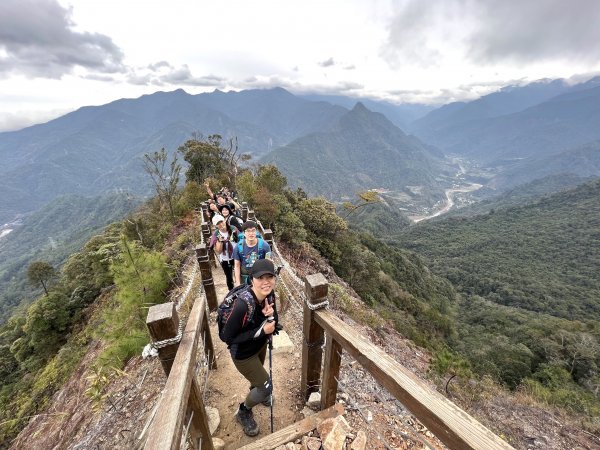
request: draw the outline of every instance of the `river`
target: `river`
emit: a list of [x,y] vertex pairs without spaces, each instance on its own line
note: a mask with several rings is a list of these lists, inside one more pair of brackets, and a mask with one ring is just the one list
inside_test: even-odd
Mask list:
[[454,197],[453,199],[455,193],[462,193],[471,192],[480,189],[483,185],[475,183],[472,183],[468,186],[466,186],[455,188],[446,189],[445,192],[446,198],[446,202],[444,206],[440,209],[436,211],[432,214],[427,216],[410,216],[410,219],[415,223],[417,223],[424,220],[428,220],[446,213],[454,206]]

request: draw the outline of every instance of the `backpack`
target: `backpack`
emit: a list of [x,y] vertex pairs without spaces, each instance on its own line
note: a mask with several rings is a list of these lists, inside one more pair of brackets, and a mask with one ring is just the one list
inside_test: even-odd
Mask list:
[[[243,252],[243,248],[245,241],[244,239],[240,239],[237,244],[237,248],[240,259],[242,263],[240,267],[242,277],[244,278],[244,282],[248,284],[248,279],[249,275],[248,272],[249,268],[244,264],[242,258]],[[262,238],[258,238],[258,245],[257,243],[258,249],[258,255],[257,259],[265,259],[267,253],[265,246],[265,242]]]
[[243,327],[246,324],[247,320],[253,316],[256,304],[252,296],[240,296],[240,293],[249,286],[243,284],[234,288],[228,293],[223,301],[219,306],[217,310],[217,321],[219,337],[224,343],[223,332],[226,324],[233,311],[234,306],[237,299],[246,303],[248,309],[248,313],[244,317]]

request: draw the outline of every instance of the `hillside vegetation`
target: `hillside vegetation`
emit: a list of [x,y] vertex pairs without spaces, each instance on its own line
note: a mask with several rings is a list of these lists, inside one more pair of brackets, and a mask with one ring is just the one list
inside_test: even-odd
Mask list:
[[501,304],[571,319],[585,320],[592,317],[600,317],[600,273],[597,269],[600,265],[600,181],[594,181],[573,190],[560,193],[529,205],[507,208],[496,214],[494,210],[485,215],[467,219],[455,218],[412,227],[399,237],[399,244],[424,256],[434,271],[445,276],[467,294],[479,295]]
[[[112,224],[68,258],[47,295],[42,295],[24,312],[13,317],[0,328],[0,438],[4,445],[21,429],[29,416],[39,413],[75,367],[89,342],[101,341],[103,350],[90,371],[88,396],[101,404],[105,385],[149,339],[144,321],[147,306],[163,301],[200,235],[195,208],[207,197],[200,185],[207,179],[213,190],[228,184],[253,206],[262,223],[274,223],[275,235],[299,258],[311,261],[324,256],[333,268],[377,315],[365,314],[361,319],[383,337],[386,323],[433,353],[432,374],[458,377],[453,387],[466,395],[485,385],[490,378],[578,416],[589,430],[597,430],[600,404],[597,398],[600,331],[598,321],[598,276],[592,269],[598,265],[599,181],[531,204],[469,219],[455,219],[414,227],[396,237],[353,230],[336,212],[335,205],[321,197],[309,198],[304,191],[288,189],[286,177],[273,165],[239,169],[217,135],[205,141],[189,140],[182,147],[188,166],[185,186],[167,194],[156,185],[158,195],[122,221]],[[371,223],[374,229],[387,222],[379,220]],[[383,216],[382,204],[371,206]],[[576,249],[559,255],[569,244]],[[565,296],[572,290],[577,297]],[[158,179],[169,179],[165,172]]]
[[66,195],[55,200],[39,211],[25,218],[22,225],[17,227],[9,234],[0,240],[0,325],[9,318],[14,308],[20,305],[27,306],[42,291],[40,286],[31,286],[27,280],[27,266],[34,261],[44,261],[56,268],[60,267],[71,254],[79,250],[92,235],[99,232],[107,225],[123,217],[136,207],[139,201],[126,194],[109,194],[99,197],[86,197],[74,195]]
[[580,411],[597,418],[600,413],[600,403],[598,397],[600,354],[600,248],[600,179],[574,189],[543,198],[535,203],[491,211],[486,214],[469,218],[451,218],[412,227],[395,238],[397,246],[417,252],[422,255],[433,272],[448,279],[462,295],[457,316],[458,339],[447,341],[452,349],[467,357],[476,371],[493,375],[512,387],[520,387],[551,403],[562,405],[573,411]]
[[[227,157],[215,164],[206,165],[206,157],[215,163],[213,156],[220,146],[220,139],[213,138],[207,142],[188,142],[186,156],[197,165],[188,171],[188,179],[184,188],[175,193],[168,204],[164,197],[152,199],[122,221],[113,223],[70,256],[46,295],[40,295],[27,310],[12,317],[0,328],[0,446],[6,446],[31,416],[43,410],[52,395],[69,376],[92,341],[101,340],[103,350],[90,372],[88,396],[101,403],[105,385],[132,356],[139,354],[149,339],[145,324],[145,314],[148,307],[165,299],[172,278],[177,276],[192,247],[199,239],[199,229],[194,209],[205,196],[197,182],[208,177],[213,184],[213,189],[229,182],[236,172]],[[262,166],[237,173],[237,189],[255,208],[257,214],[263,221],[276,223],[276,237],[286,242],[297,253],[309,257],[321,252],[368,304],[392,321],[398,329],[422,343],[440,344],[455,332],[450,318],[456,294],[448,282],[430,273],[423,265],[419,257],[397,249],[386,249],[393,263],[380,257],[382,245],[367,235],[362,236],[348,229],[346,222],[336,215],[334,205],[322,198],[308,198],[304,193],[286,188],[287,181],[274,166]],[[376,328],[383,322],[375,317],[370,317],[371,325]]]

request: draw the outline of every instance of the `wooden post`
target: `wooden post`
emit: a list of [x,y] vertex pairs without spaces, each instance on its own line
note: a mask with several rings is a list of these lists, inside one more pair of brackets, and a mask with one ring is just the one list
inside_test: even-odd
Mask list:
[[271,247],[272,250],[273,248],[273,234],[271,230],[272,229],[266,229],[265,228],[264,233],[263,235],[264,239]]
[[[179,326],[179,320],[177,311],[173,302],[168,302],[162,304],[151,306],[148,312],[146,324],[152,338],[153,343],[173,338],[177,335]],[[159,358],[164,371],[168,378],[179,344],[179,342],[172,344],[158,349]]]
[[[201,226],[202,236],[203,234],[205,244],[208,246],[211,238],[211,232],[209,222],[202,222]],[[216,260],[215,258],[211,258],[209,254],[209,262],[211,262],[213,267],[217,267]]]
[[208,247],[208,245],[211,237],[211,233],[209,224],[207,221],[203,221],[201,225],[201,229],[203,237],[204,237],[204,241]]
[[202,396],[201,390],[196,378],[194,376],[191,386],[188,407],[195,413],[192,417],[192,427],[195,431],[194,436],[197,440],[196,436],[205,436],[208,438],[202,439],[201,450],[214,450],[206,412]]
[[247,220],[256,221],[256,216],[254,210],[248,210],[247,216]]
[[248,207],[247,202],[242,202],[242,211],[241,209],[242,218],[245,222],[247,220],[248,214]]
[[[323,328],[316,323],[314,319],[314,313],[305,303],[304,308],[303,334],[304,336],[302,354],[302,366],[301,393],[306,400],[311,393],[319,390],[322,352],[322,348],[324,333]],[[305,292],[308,303],[315,304],[320,303],[326,299],[328,292],[328,282],[321,273],[305,276]]]
[[212,336],[210,332],[208,311],[209,310],[205,309],[202,325],[204,342],[204,350],[208,363],[208,369],[213,370],[217,369],[216,359],[215,354],[214,345],[212,340]]
[[208,202],[203,202],[201,206],[202,212],[202,222],[209,222],[210,220],[210,213],[208,205]]
[[191,311],[174,361],[155,417],[150,427],[144,448],[148,450],[160,450],[169,449],[174,450],[180,448],[183,426],[189,422],[189,413],[193,412],[190,428],[193,448],[198,449],[197,444],[202,437],[202,450],[213,450],[212,439],[209,433],[204,406],[198,399],[202,399],[195,376],[195,364],[199,338],[206,307],[206,303],[202,301],[195,301]]
[[196,256],[200,269],[202,281],[206,295],[208,306],[211,311],[216,310],[218,306],[216,292],[210,264],[210,258],[208,253],[207,244],[200,244],[195,248]]
[[[179,324],[178,314],[175,307],[175,303],[171,302],[152,306],[148,312],[146,324],[152,338],[153,342],[157,342],[172,338],[177,335]],[[166,376],[168,379],[179,346],[179,342],[172,344],[158,349],[159,357],[162,366]],[[201,435],[198,420],[192,417],[192,421],[194,425],[192,432],[192,438],[197,442]],[[197,449],[197,446],[192,447]]]
[[339,373],[341,362],[342,347],[331,335],[327,334],[324,362],[323,363],[323,379],[321,391],[321,411],[334,405],[336,401],[337,388],[338,384]]

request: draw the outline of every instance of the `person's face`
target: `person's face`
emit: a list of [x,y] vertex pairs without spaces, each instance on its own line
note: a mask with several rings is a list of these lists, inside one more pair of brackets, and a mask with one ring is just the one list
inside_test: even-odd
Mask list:
[[230,215],[229,209],[225,208],[222,208],[221,214],[226,218]]
[[209,209],[214,210],[212,211],[218,212],[218,209],[215,203],[210,203],[209,205]]
[[221,205],[225,204],[225,200],[224,197],[217,197],[217,202]]
[[276,282],[276,276],[269,274],[265,274],[258,278],[253,278],[252,284],[258,293],[265,297],[274,289]]
[[217,228],[221,231],[223,232],[227,231],[226,221],[221,221],[217,223]]
[[252,227],[254,228],[247,228],[244,232],[244,234],[247,239],[254,240],[256,237],[256,228]]

